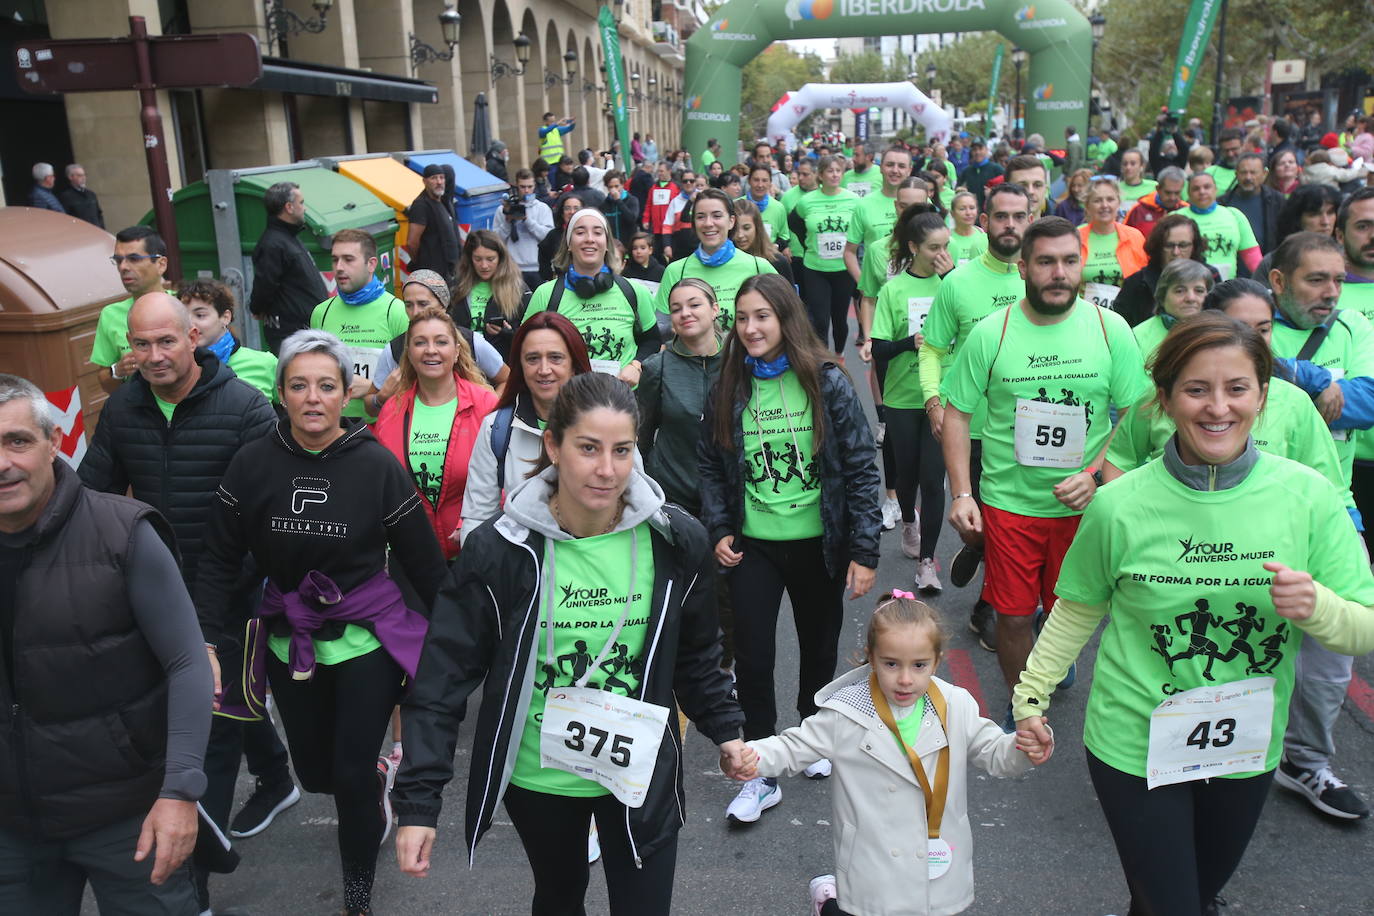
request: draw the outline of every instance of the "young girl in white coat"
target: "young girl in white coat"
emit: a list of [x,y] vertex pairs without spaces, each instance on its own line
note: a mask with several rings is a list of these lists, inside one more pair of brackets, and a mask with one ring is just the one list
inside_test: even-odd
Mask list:
[[836,873],[811,880],[811,898],[818,916],[929,916],[961,912],[973,903],[972,836],[966,812],[966,771],[971,763],[998,777],[1015,776],[1046,760],[1052,750],[1029,735],[1005,734],[994,721],[980,716],[976,700],[965,690],[933,676],[941,657],[943,640],[938,613],[910,593],[896,590],[881,597],[867,629],[866,663],[833,681],[816,695],[819,712],[777,736],[748,742],[757,773],[739,777],[797,775],[817,759],[830,758],[833,768],[833,824]]

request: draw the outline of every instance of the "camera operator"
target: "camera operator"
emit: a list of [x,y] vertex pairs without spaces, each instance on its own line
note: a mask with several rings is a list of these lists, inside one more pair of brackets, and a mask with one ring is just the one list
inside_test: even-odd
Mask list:
[[521,169],[516,174],[514,190],[503,203],[502,210],[495,215],[492,228],[507,246],[511,256],[523,275],[528,288],[532,289],[540,284],[538,244],[554,227],[552,212],[548,205],[536,198],[534,173],[528,169]]
[[[1156,126],[1149,136],[1149,163],[1151,173],[1157,176],[1164,168],[1171,166],[1187,170],[1187,155],[1191,144],[1186,136],[1181,132],[1179,122],[1176,114],[1165,109],[1161,111],[1156,120]],[[1166,147],[1166,142],[1172,138],[1172,149]]]

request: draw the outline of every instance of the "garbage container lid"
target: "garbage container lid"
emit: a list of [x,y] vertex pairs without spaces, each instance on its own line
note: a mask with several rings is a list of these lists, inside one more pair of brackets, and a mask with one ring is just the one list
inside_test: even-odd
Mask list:
[[330,237],[345,228],[371,228],[394,220],[394,207],[380,199],[370,190],[359,183],[328,169],[316,166],[304,168],[286,168],[279,170],[246,170],[235,175],[238,188],[250,187],[260,194],[279,181],[290,181],[299,185],[306,204],[306,225],[318,238]]
[[423,179],[417,173],[385,153],[372,156],[332,160],[326,159],[318,160],[323,164],[337,169],[338,173],[363,185],[392,207],[401,210],[407,209],[424,189]]
[[108,260],[114,250],[114,239],[110,233],[80,219],[46,210],[19,206],[0,208],[0,325],[32,320],[26,316],[52,314],[94,304],[104,305],[127,297],[116,269]]
[[455,170],[455,190],[457,194],[470,197],[491,193],[504,193],[509,189],[509,184],[475,165],[450,150],[432,150],[406,153],[405,164],[418,173],[422,172],[425,166],[432,164],[449,165]]

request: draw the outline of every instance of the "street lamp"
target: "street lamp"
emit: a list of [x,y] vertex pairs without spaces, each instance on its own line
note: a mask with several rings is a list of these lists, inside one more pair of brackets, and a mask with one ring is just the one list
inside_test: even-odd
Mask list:
[[545,87],[551,89],[558,85],[572,85],[576,76],[576,65],[578,58],[576,52],[571,49],[563,55],[567,73],[567,78],[562,78],[552,71],[545,69]]
[[312,0],[311,6],[319,14],[319,18],[307,20],[285,7],[284,0],[263,0],[264,15],[269,49],[286,36],[304,33],[320,33],[326,28],[328,14],[333,5],[333,0]]
[[433,62],[449,61],[453,59],[458,41],[461,17],[452,5],[448,5],[438,16],[443,38],[448,48],[448,52],[440,52],[432,46],[419,40],[414,33],[409,33],[409,39],[412,70],[417,70],[419,66]]
[[641,76],[638,70],[632,72],[630,77],[633,87],[631,95],[636,101],[640,101],[644,100],[645,96],[643,92],[639,87]]
[[1015,70],[1015,93],[1013,103],[1013,138],[1021,135],[1022,123],[1021,70],[1026,60],[1027,54],[1025,50],[1017,46],[1012,49],[1011,55]]
[[1101,41],[1105,33],[1106,17],[1100,12],[1096,12],[1089,20],[1093,42],[1095,44]]
[[525,74],[531,54],[530,50],[531,40],[521,32],[513,39],[512,43],[515,49],[518,66],[513,66],[508,62],[491,56],[490,72],[493,79],[521,76]]

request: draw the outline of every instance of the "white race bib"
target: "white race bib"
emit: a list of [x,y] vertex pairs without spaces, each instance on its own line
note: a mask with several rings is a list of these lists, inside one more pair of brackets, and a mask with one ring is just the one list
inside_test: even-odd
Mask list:
[[354,376],[370,380],[379,388],[384,380],[376,378],[377,365],[383,352],[383,348],[377,348],[358,346],[346,346],[348,357],[352,363]]
[[933,880],[942,876],[949,870],[953,859],[953,853],[948,843],[940,838],[929,838],[928,843],[928,878]]
[[847,186],[847,190],[859,197],[867,197],[872,191],[872,186],[870,182],[853,181]]
[[770,241],[774,240],[775,232],[775,227],[770,223],[765,222],[764,225],[767,237]]
[[913,336],[922,333],[924,323],[928,316],[933,302],[933,297],[909,297],[908,302],[908,334]]
[[1227,281],[1235,276],[1235,268],[1234,264],[1210,264],[1210,266],[1216,269],[1222,282]]
[[653,281],[640,279],[636,279],[634,282],[642,286],[652,295],[656,295],[661,285],[661,281]]
[[605,373],[618,377],[622,369],[621,363],[617,360],[592,359],[590,361],[593,371]]
[[654,188],[652,191],[652,204],[656,206],[662,206],[669,203],[671,196],[671,192],[666,188]]
[[1151,716],[1147,763],[1147,788],[1232,774],[1264,770],[1272,735],[1275,678],[1257,677],[1225,684],[1201,686],[1169,697],[1157,706]]
[[[1334,441],[1341,442],[1349,441],[1350,431],[1345,429],[1340,430],[1331,430],[1331,435]],[[1329,367],[1328,372],[1330,373],[1333,385],[1345,377],[1345,369],[1337,367]]]
[[1121,291],[1121,287],[1104,283],[1088,282],[1085,286],[1085,293],[1084,298],[1095,305],[1108,310],[1113,309],[1115,300]]
[[842,259],[847,239],[846,233],[838,232],[823,232],[817,234],[817,253],[822,260]]
[[595,782],[607,789],[627,807],[637,808],[643,805],[652,777],[669,710],[665,707],[593,688],[563,687],[551,689],[546,698],[540,740],[541,766],[565,771]]
[[1067,468],[1082,469],[1086,442],[1086,415],[1084,407],[1058,404],[1018,398],[1014,430],[1014,452],[1017,463],[1028,467]]

